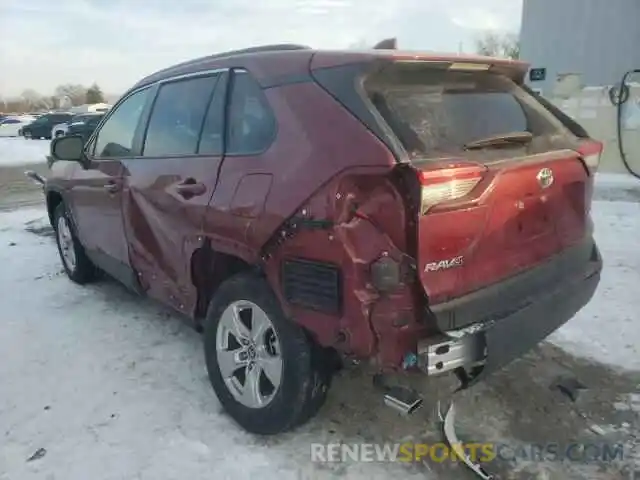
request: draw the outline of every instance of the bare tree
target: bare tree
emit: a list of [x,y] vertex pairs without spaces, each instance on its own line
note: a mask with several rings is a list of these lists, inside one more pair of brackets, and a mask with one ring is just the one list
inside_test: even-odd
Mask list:
[[476,52],[481,55],[514,59],[518,59],[520,56],[520,42],[518,36],[514,34],[502,34],[494,32],[488,32],[476,39]]
[[58,98],[63,98],[68,97],[68,98],[73,106],[81,105],[85,103],[86,98],[87,88],[82,85],[72,84],[65,84],[63,85],[59,85],[55,90],[55,96]]
[[98,85],[95,82],[86,92],[86,103],[91,104],[104,103],[104,96],[102,91]]
[[23,102],[24,106],[26,110],[35,110],[40,108],[44,106],[42,101],[43,97],[39,93],[32,89],[25,89],[20,96]]

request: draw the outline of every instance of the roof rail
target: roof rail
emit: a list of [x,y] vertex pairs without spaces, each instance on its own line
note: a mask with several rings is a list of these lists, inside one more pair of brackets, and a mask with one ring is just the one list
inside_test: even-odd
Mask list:
[[309,50],[311,48],[309,46],[294,44],[273,44],[271,45],[266,45],[235,50],[230,51],[212,55],[212,56],[208,58],[215,58],[222,57],[245,54],[275,51]]
[[312,48],[308,46],[295,44],[273,44],[228,51],[188,60],[160,70],[155,72],[138,83],[138,85],[144,84],[144,82],[147,78],[162,74],[173,70],[177,68],[195,65],[201,62],[229,57],[239,55],[265,52],[290,51],[309,50]]

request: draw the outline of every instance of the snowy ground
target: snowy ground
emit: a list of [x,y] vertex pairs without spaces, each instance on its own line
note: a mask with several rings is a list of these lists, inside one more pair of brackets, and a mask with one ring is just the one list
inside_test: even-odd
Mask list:
[[[636,246],[640,233],[640,180],[627,175],[601,174],[597,177],[597,197],[604,200],[595,202],[593,214],[597,240],[603,254],[605,263],[601,283],[595,299],[576,315],[574,319],[552,337],[555,343],[575,354],[595,358],[602,362],[633,370],[640,371],[640,304],[637,287],[640,283],[640,252]],[[603,330],[607,330],[607,336],[603,335]],[[627,201],[617,201],[620,197]]]
[[[131,294],[110,280],[82,288],[64,278],[42,207],[0,213],[0,299],[0,480],[222,479],[237,478],[289,479],[360,478],[473,479],[464,468],[452,463],[424,463],[412,465],[363,463],[311,464],[310,443],[377,443],[411,441],[441,441],[432,406],[456,385],[449,378],[421,386],[427,400],[424,408],[405,420],[384,407],[365,373],[347,370],[335,380],[328,403],[315,420],[295,432],[265,441],[242,432],[221,410],[205,375],[200,336],[166,309]],[[625,443],[625,462],[636,461],[640,470],[640,330],[638,290],[640,283],[640,253],[635,247],[640,231],[640,181],[613,175],[601,175],[593,211],[597,237],[606,263],[601,284],[593,301],[537,351],[487,381],[456,397],[460,434],[464,441],[491,441],[523,446],[551,442]],[[486,466],[505,479],[618,479],[621,464],[520,461],[498,461]],[[550,388],[560,374],[577,377],[587,388],[574,403]],[[41,448],[45,456],[31,461],[26,460]]]
[[49,149],[50,141],[46,140],[28,140],[22,137],[0,138],[0,166],[11,166],[22,165],[45,162],[45,156],[49,154]]

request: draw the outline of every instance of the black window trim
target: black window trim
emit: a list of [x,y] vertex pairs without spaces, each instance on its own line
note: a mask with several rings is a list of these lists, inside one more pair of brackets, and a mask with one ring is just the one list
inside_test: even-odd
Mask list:
[[[219,87],[219,82],[225,78],[224,74],[229,71],[229,68],[218,68],[175,76],[160,80],[150,85],[154,85],[156,90],[148,106],[148,111],[146,111],[139,128],[141,127],[139,155],[132,158],[146,160],[161,158],[178,158],[211,157],[224,156],[224,150],[218,155],[214,155],[210,153],[198,153],[202,132],[208,111],[216,91]],[[183,154],[176,154],[157,156],[144,156],[144,144],[146,140],[150,121],[161,87],[166,84],[174,83],[203,77],[218,77],[207,102],[205,113],[199,135],[195,153]]]
[[[156,87],[154,83],[131,91],[119,99],[109,112],[105,114],[101,121],[96,127],[87,141],[85,145],[85,155],[93,162],[116,161],[126,159],[136,158],[137,154],[130,157],[96,157],[95,153],[95,149],[97,145],[96,141],[104,125],[124,102],[134,95],[144,90],[152,89]],[[147,99],[134,133],[132,144],[132,149],[133,153],[138,153],[138,149],[136,147],[136,138],[143,119],[149,105],[149,97]],[[154,97],[154,92],[150,92]]]
[[[142,157],[142,150],[148,127],[152,108],[155,103],[160,87],[164,84],[187,79],[220,74],[224,79],[224,73],[228,73],[225,95],[224,114],[223,148],[222,157],[248,157],[262,155],[272,147],[278,135],[279,127],[278,121],[265,93],[268,88],[262,86],[245,67],[222,67],[172,76],[132,89],[123,96],[108,110],[85,144],[85,154],[92,162],[130,160],[146,160],[159,157]],[[229,109],[234,77],[235,72],[242,72],[251,76],[256,82],[262,93],[264,102],[273,120],[273,132],[271,140],[262,150],[253,152],[231,153],[227,151],[228,141],[228,131]],[[103,126],[117,110],[121,104],[135,94],[148,89],[152,89],[147,99],[134,133],[133,146],[132,150],[134,155],[126,157],[95,157],[96,140]],[[165,156],[161,158],[202,157],[218,156],[210,153]],[[218,86],[217,84],[209,101],[209,106]]]
[[[224,115],[224,157],[249,157],[262,155],[272,147],[278,135],[279,126],[276,115],[271,106],[265,93],[266,88],[261,85],[246,68],[236,67],[238,68],[232,68],[229,76],[228,87],[226,94],[225,110]],[[235,76],[236,72],[240,72],[248,74],[256,83],[262,94],[263,100],[272,119],[273,125],[271,140],[266,144],[264,148],[258,151],[244,152],[228,152],[229,139],[228,136],[229,114],[234,85]]]

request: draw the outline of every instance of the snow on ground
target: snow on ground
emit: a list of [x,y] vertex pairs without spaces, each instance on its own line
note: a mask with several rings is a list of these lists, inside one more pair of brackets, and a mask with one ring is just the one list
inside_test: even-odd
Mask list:
[[46,140],[28,140],[22,137],[10,138],[0,138],[0,166],[9,166],[22,165],[46,162],[45,158],[49,153],[49,149],[50,141]]
[[[63,275],[43,208],[0,213],[0,285],[2,289],[0,340],[0,480],[91,480],[132,479],[150,480],[252,478],[276,479],[375,478],[442,479],[431,468],[403,467],[396,464],[351,463],[332,467],[309,462],[311,442],[377,442],[410,440],[420,416],[402,420],[378,406],[380,402],[351,377],[334,386],[328,410],[308,426],[278,438],[262,440],[242,432],[222,411],[205,374],[200,336],[159,305],[133,296],[111,281],[84,287],[74,285]],[[634,248],[640,231],[640,204],[628,201],[596,201],[593,210],[596,232],[605,263],[601,285],[591,303],[552,337],[553,343],[575,354],[626,369],[640,370],[640,326],[634,311],[640,278],[640,252]],[[531,415],[533,408],[516,402],[520,394],[494,386],[480,388],[489,395],[470,404],[468,423],[485,423],[505,439],[516,434],[499,425],[499,414],[508,414],[504,406],[513,403]],[[604,177],[598,184],[614,189],[621,185],[633,192],[636,184],[623,177]],[[638,393],[630,393],[614,407],[620,411],[637,409]],[[41,448],[47,450],[43,457],[30,463],[25,460]],[[458,469],[447,478],[470,479]],[[343,402],[356,405],[341,412]],[[524,384],[540,382],[533,378]]]
[[[550,339],[554,343],[577,355],[594,358],[603,363],[620,366],[632,370],[640,371],[640,303],[638,286],[640,285],[640,250],[637,245],[640,235],[640,203],[614,201],[599,201],[594,203],[593,212],[596,239],[603,255],[604,265],[600,284],[592,301]],[[640,180],[636,181],[640,191]]]
[[[0,340],[0,480],[10,480],[211,479],[263,478],[270,479],[334,478],[331,471],[311,471],[310,442],[322,440],[315,434],[303,432],[271,442],[258,440],[242,431],[223,413],[206,377],[200,335],[185,326],[163,309],[133,296],[115,284],[103,283],[84,288],[72,284],[62,273],[53,239],[25,232],[25,221],[33,231],[46,227],[43,208],[0,213],[0,285],[2,289]],[[426,478],[395,465],[363,464],[352,464],[348,469],[349,478]],[[46,448],[46,455],[37,461],[25,462],[38,448]]]

